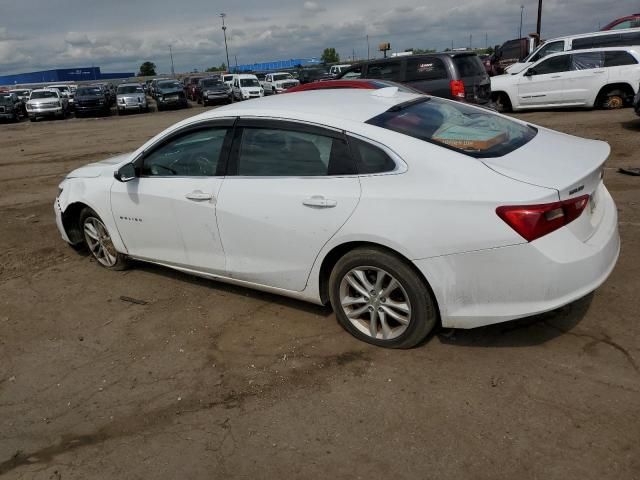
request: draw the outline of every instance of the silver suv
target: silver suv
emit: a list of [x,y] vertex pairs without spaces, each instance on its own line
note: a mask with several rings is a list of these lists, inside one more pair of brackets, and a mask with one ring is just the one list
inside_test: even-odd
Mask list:
[[142,111],[148,112],[149,108],[143,86],[138,83],[126,83],[118,85],[116,93],[116,102],[118,114],[123,114],[129,111],[143,112]]

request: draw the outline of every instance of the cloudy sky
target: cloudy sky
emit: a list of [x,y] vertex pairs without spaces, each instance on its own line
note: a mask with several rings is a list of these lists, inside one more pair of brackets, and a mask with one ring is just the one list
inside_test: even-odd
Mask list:
[[[215,0],[0,0],[0,75],[52,68],[98,66],[104,71],[136,71],[142,62],[148,60],[157,64],[159,72],[170,72],[169,44],[172,45],[176,72],[189,71],[219,64],[226,60],[219,13],[225,11],[231,64],[237,54],[238,64],[292,58],[319,57],[324,47],[335,47],[344,61],[352,56],[367,57],[366,35],[369,35],[372,58],[380,42],[389,41],[394,52],[409,48],[444,48],[453,46],[468,46],[471,34],[473,47],[493,45],[518,36],[521,3],[525,6],[523,33],[535,31],[537,0],[306,0],[237,0],[226,2]],[[640,0],[543,0],[543,38],[567,34],[594,31],[615,18],[640,11]]]

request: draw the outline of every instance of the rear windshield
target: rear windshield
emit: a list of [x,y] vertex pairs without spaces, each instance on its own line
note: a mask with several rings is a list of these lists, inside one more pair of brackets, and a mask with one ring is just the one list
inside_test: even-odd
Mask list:
[[397,105],[386,112],[367,121],[367,123],[401,133],[415,138],[446,147],[477,158],[499,157],[507,154],[527,143],[536,136],[537,130],[497,115],[490,111],[472,107],[460,103],[431,97],[426,97]]
[[462,56],[454,56],[453,61],[456,66],[460,76],[461,77],[483,76],[487,74],[482,63],[479,58],[475,55],[464,55]]

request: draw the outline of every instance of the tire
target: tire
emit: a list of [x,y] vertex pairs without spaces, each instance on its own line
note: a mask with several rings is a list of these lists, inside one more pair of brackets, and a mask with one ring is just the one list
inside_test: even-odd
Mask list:
[[507,94],[501,92],[495,95],[494,99],[495,109],[500,113],[508,113],[512,111],[512,105],[510,100]]
[[29,117],[31,123],[32,122],[36,122],[37,118],[36,120],[36,117]]
[[79,226],[84,238],[84,243],[92,256],[100,266],[112,270],[123,270],[127,268],[128,264],[126,256],[118,252],[111,241],[107,228],[95,211],[87,207],[82,210],[79,219]]
[[[438,321],[438,315],[435,302],[429,288],[419,274],[404,260],[384,250],[375,248],[361,248],[350,251],[338,260],[330,275],[329,282],[329,294],[331,303],[339,323],[352,335],[362,341],[382,347],[391,348],[411,348],[421,343],[435,327]],[[376,320],[372,331],[371,322],[372,314]],[[368,292],[368,296],[363,295],[363,286]],[[397,284],[395,288],[390,285],[394,279]],[[380,279],[380,285],[374,287]],[[360,286],[359,291],[353,287]]]
[[622,90],[614,89],[604,94],[602,100],[601,104],[602,108],[609,110],[619,109],[624,107],[627,103],[625,94]]

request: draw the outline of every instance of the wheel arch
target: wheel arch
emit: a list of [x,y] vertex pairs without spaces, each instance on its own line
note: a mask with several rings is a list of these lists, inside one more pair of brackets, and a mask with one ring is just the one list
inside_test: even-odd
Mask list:
[[492,89],[491,94],[491,99],[495,102],[500,96],[504,96],[508,102],[508,110],[513,111],[513,101],[510,94],[505,90],[497,90],[493,91]]
[[627,82],[622,82],[608,83],[601,88],[596,96],[595,101],[595,107],[600,106],[603,102],[605,97],[608,93],[613,91],[620,90],[624,92],[627,96],[627,101],[632,98],[636,93],[632,85]]
[[332,269],[340,259],[349,252],[359,248],[372,248],[380,250],[397,257],[408,265],[423,281],[430,293],[433,299],[438,318],[438,322],[440,322],[440,310],[437,297],[429,281],[424,274],[407,256],[388,246],[371,241],[348,241],[332,247],[330,251],[325,255],[320,264],[318,282],[319,293],[321,302],[326,305],[329,301],[329,279]]
[[74,246],[84,242],[84,238],[79,223],[81,212],[86,208],[94,209],[85,203],[78,201],[70,203],[61,214],[62,224],[69,239]]

